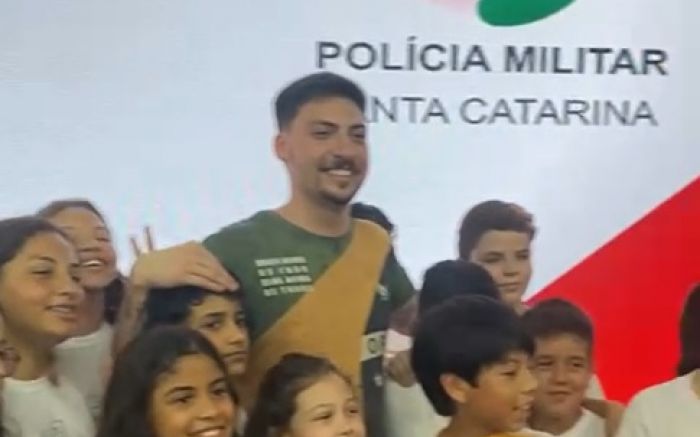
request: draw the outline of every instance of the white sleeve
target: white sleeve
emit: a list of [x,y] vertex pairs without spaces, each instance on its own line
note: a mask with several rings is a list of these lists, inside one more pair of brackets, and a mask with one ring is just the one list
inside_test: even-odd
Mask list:
[[605,394],[599,379],[595,373],[589,383],[586,393],[586,397],[592,399],[605,400],[606,398]]
[[633,399],[625,411],[623,417],[622,422],[616,435],[616,437],[664,437],[662,436],[652,436],[647,423],[650,417],[645,417],[643,406],[639,399]]
[[387,378],[385,386],[386,419],[388,437],[424,437],[437,435],[446,424],[447,420],[437,415],[418,384],[405,388]]

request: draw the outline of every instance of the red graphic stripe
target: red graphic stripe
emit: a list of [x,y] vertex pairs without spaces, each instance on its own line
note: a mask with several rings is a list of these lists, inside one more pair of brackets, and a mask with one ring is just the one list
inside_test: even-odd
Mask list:
[[581,306],[592,318],[596,330],[595,359],[598,373],[608,397],[626,402],[641,389],[674,377],[679,355],[678,322],[684,299],[692,284],[700,281],[700,181],[699,177],[595,252],[533,297],[533,302],[553,297],[565,298]]

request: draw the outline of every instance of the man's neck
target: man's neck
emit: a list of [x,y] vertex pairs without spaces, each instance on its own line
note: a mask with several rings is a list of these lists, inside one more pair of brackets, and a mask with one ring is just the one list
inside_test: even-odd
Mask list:
[[333,237],[338,237],[344,235],[350,230],[351,220],[349,205],[334,207],[326,207],[298,198],[293,198],[288,203],[278,209],[277,212],[281,217],[293,224],[311,233],[322,236]]
[[574,427],[583,414],[583,410],[579,409],[575,414],[554,417],[533,413],[530,422],[531,428],[538,431],[542,431],[556,436],[564,433]]

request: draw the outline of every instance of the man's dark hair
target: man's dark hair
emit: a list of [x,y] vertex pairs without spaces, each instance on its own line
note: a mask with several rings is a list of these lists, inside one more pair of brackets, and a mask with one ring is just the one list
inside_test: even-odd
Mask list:
[[542,301],[526,312],[523,316],[523,324],[526,330],[533,340],[544,339],[563,334],[571,334],[585,341],[590,351],[592,350],[594,341],[594,329],[590,319],[581,309],[572,303],[562,299],[555,298]]
[[496,300],[500,299],[499,291],[491,275],[482,267],[473,263],[461,260],[446,260],[437,263],[426,270],[422,287],[419,296],[419,313],[423,314],[437,305],[453,297],[468,295],[482,295]]
[[328,72],[322,72],[305,76],[286,86],[278,95],[275,102],[275,109],[278,129],[282,130],[288,127],[297,115],[301,107],[311,101],[335,97],[345,98],[351,101],[364,113],[366,105],[366,98],[364,93],[358,85],[343,76]]
[[505,202],[498,200],[490,200],[478,204],[468,211],[461,223],[459,231],[459,240],[458,245],[460,258],[468,260],[472,251],[484,234],[489,231],[513,231],[527,234],[531,240],[534,238],[536,230],[534,226],[532,216],[517,204]]
[[503,303],[484,296],[473,295],[453,298],[433,308],[420,318],[415,334],[411,360],[414,372],[424,391],[437,413],[443,416],[451,416],[455,414],[455,404],[442,386],[440,379],[442,375],[451,374],[458,376],[473,386],[478,386],[478,378],[482,370],[507,358],[508,354],[514,352],[524,352],[532,355],[533,347],[532,342],[523,329],[520,319],[512,309]]

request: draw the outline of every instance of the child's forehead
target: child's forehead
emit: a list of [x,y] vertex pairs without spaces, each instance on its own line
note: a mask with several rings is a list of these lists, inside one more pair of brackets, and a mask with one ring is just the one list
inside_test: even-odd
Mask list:
[[192,310],[198,310],[198,312],[223,311],[237,311],[243,308],[242,307],[239,300],[232,296],[221,293],[207,293],[198,303],[192,306]]
[[532,357],[525,351],[514,350],[506,353],[498,360],[493,362],[488,363],[482,366],[478,373],[477,379],[481,380],[485,379],[491,379],[495,376],[505,371],[519,371],[525,368],[529,367]]
[[497,366],[517,364],[523,364],[528,362],[531,357],[529,353],[525,351],[521,350],[512,350],[505,353],[500,359],[490,365],[493,366]]
[[574,333],[564,332],[560,332],[534,338],[535,344],[535,354],[542,352],[543,350],[550,351],[572,351],[581,350],[586,351],[590,350],[591,345],[588,340]]

